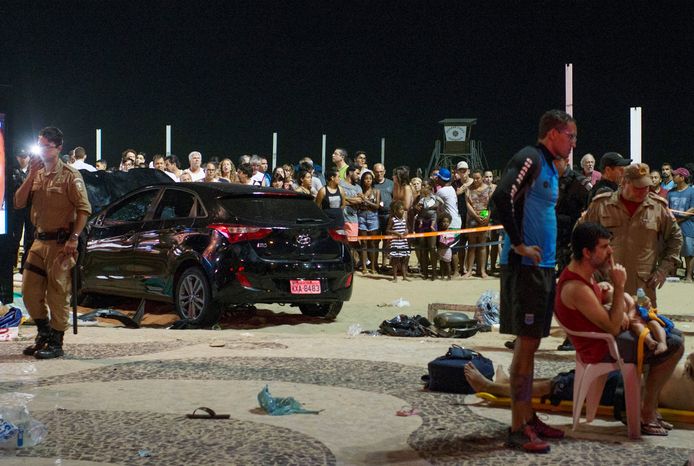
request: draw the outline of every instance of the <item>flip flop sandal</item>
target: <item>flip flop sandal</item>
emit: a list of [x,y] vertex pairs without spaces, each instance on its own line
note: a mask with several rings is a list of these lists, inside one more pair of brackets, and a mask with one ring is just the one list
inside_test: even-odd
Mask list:
[[669,431],[669,430],[673,430],[674,426],[670,423],[664,420],[660,414],[661,413],[657,413],[657,421],[660,425],[660,426]]
[[662,436],[668,436],[668,431],[663,427],[661,425],[657,419],[648,423],[641,423],[641,435]]
[[[187,414],[186,417],[190,419],[229,419],[231,415],[227,414],[218,414],[213,410],[209,408],[205,407],[200,407],[195,409],[192,414]],[[197,411],[204,411],[204,413],[197,414],[196,415]]]

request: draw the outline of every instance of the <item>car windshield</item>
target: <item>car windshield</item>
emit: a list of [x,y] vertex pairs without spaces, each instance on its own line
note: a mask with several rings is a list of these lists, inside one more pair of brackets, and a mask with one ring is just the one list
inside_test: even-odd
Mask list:
[[252,197],[232,197],[221,199],[222,205],[232,217],[236,217],[241,221],[256,224],[279,225],[324,225],[330,221],[321,209],[311,200],[302,198],[281,196],[254,196]]

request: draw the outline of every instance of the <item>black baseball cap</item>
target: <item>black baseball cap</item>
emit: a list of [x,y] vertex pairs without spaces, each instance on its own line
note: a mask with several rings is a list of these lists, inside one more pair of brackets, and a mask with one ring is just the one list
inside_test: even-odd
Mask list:
[[607,152],[601,157],[600,162],[600,169],[603,170],[607,167],[616,167],[627,166],[631,164],[633,160],[624,158],[621,154],[614,152]]

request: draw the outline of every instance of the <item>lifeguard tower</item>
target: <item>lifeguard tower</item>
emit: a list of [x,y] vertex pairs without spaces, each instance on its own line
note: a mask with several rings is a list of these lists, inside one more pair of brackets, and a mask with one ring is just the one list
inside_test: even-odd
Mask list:
[[474,118],[457,118],[453,119],[445,119],[438,122],[444,126],[444,132],[443,147],[440,140],[435,140],[435,145],[427,171],[427,177],[435,167],[445,167],[454,171],[458,162],[465,161],[468,163],[470,170],[479,169],[484,169],[486,165],[486,160],[482,147],[481,141],[476,141],[471,138],[471,133],[472,127],[478,121]]

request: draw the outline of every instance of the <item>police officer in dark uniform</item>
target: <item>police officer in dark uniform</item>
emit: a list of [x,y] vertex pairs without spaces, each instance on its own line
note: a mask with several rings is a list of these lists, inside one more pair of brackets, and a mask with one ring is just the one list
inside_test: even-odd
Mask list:
[[[31,247],[34,237],[34,227],[30,220],[30,206],[19,209],[13,209],[11,220],[11,230],[13,258],[13,266],[17,265],[19,248],[22,237],[24,233],[23,246],[23,254],[20,267],[18,272],[22,273],[27,254]],[[10,191],[13,195],[26,179],[29,172],[30,153],[22,151],[16,155],[17,166],[12,170],[10,184]]]
[[22,288],[23,300],[30,315],[37,325],[38,333],[35,344],[24,349],[24,355],[33,355],[38,359],[48,359],[63,356],[63,336],[68,327],[69,307],[69,292],[71,288],[71,269],[76,263],[78,239],[91,211],[83,179],[79,171],[61,161],[59,157],[63,142],[63,134],[58,128],[48,127],[40,130],[38,142],[42,155],[31,160],[29,174],[14,196],[15,208],[25,208],[31,199],[31,218],[36,230],[34,243],[28,253],[24,268]]

